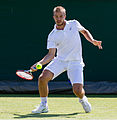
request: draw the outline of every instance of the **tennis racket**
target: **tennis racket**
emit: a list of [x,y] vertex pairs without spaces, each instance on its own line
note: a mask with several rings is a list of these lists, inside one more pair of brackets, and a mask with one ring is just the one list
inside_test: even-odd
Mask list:
[[23,79],[30,80],[32,80],[33,79],[32,70],[17,70],[16,73],[16,75]]
[[[33,78],[32,72],[34,72],[30,69],[31,70],[18,70],[16,71],[16,75],[23,79],[30,80],[34,79]],[[32,68],[35,69],[41,69],[42,67],[42,65],[41,64],[37,64],[36,67]]]

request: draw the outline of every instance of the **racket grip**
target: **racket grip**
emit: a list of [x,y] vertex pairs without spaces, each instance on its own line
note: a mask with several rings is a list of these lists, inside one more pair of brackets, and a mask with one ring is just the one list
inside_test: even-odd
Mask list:
[[[31,68],[29,71],[30,72],[34,72]],[[36,67],[33,67],[34,70],[36,70]]]
[[32,68],[36,70],[36,67],[34,67]]

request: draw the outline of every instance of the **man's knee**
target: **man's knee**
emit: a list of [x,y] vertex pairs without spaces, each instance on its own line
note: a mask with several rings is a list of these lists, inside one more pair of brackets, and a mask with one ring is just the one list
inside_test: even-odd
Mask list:
[[78,83],[74,84],[73,85],[73,90],[74,94],[81,95],[83,91],[83,85]]
[[53,73],[48,70],[44,70],[41,75],[40,75],[38,79],[40,84],[40,82],[43,83],[47,82],[51,80],[52,80],[52,79],[54,75]]

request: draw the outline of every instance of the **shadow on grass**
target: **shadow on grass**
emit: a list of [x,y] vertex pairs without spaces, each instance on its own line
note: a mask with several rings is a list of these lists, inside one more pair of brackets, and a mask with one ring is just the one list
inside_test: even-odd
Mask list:
[[13,114],[17,117],[13,117],[17,119],[22,118],[26,118],[30,117],[37,118],[35,117],[39,118],[50,117],[61,117],[72,118],[76,115],[81,114],[86,114],[82,112],[80,112],[78,113],[63,114],[59,113],[61,114],[52,114],[44,113],[30,114],[23,115],[19,114]]
[[[39,97],[39,94],[0,94],[0,97]],[[91,97],[95,98],[93,97],[97,98],[99,97],[102,98],[117,98],[117,94],[93,94],[95,95],[91,94],[88,94],[87,97],[93,98]],[[49,97],[77,97],[73,94],[69,94],[71,95],[65,94],[49,94]]]

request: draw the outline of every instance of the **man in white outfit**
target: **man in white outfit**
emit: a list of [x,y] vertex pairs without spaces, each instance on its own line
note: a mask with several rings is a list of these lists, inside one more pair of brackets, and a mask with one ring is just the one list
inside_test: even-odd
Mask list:
[[[68,78],[70,79],[73,89],[74,94],[79,98],[79,101],[82,105],[86,113],[91,112],[91,105],[88,101],[87,97],[85,96],[85,92],[83,88],[83,69],[84,65],[82,55],[82,49],[81,40],[79,32],[84,35],[85,38],[94,45],[97,46],[98,46],[99,49],[102,49],[101,43],[103,42],[101,41],[94,40],[92,36],[89,31],[84,28],[77,20],[68,20],[70,21],[65,20],[66,16],[66,10],[62,6],[58,6],[54,8],[53,13],[53,17],[56,24],[55,24],[54,28],[50,33],[48,36],[47,44],[47,48],[49,51],[47,55],[41,60],[32,66],[31,68],[34,72],[35,71],[38,69],[34,69],[38,63],[44,65],[48,63],[49,63],[44,69],[42,73],[39,77],[38,81],[40,97],[41,97],[41,102],[39,106],[31,112],[34,113],[43,113],[48,112],[48,108],[47,99],[49,90],[48,89],[48,82],[56,77],[65,71],[67,71]],[[57,55],[55,58],[56,49],[57,51]]]

